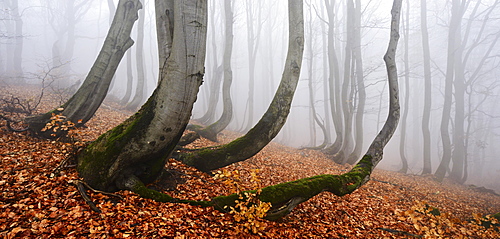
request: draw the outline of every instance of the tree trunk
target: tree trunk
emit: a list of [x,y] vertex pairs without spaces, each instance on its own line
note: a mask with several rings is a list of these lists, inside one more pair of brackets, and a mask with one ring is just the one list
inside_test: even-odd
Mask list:
[[408,161],[406,157],[405,146],[406,148],[406,139],[407,119],[409,108],[410,93],[409,86],[410,82],[409,77],[410,72],[409,63],[409,15],[410,9],[409,2],[406,2],[407,7],[406,10],[406,17],[404,22],[403,20],[404,26],[404,47],[405,45],[404,52],[404,69],[405,67],[404,74],[405,81],[404,86],[405,86],[404,101],[404,107],[403,115],[401,121],[401,134],[400,138],[399,151],[402,163],[402,168],[398,171],[402,173],[407,173],[408,169]]
[[126,105],[130,100],[132,92],[133,82],[132,62],[132,51],[127,51],[126,56],[127,64],[126,71],[127,79],[126,90],[124,95],[120,102],[122,105]]
[[423,146],[423,169],[422,174],[432,174],[431,155],[431,139],[429,126],[432,97],[431,94],[431,77],[430,58],[429,39],[427,25],[427,13],[426,0],[421,0],[421,28],[423,51],[424,80],[424,104],[422,122]]
[[125,108],[132,111],[136,110],[140,105],[144,103],[144,95],[146,79],[144,68],[144,31],[145,15],[145,11],[139,11],[139,18],[137,30],[137,43],[135,47],[136,53],[137,78],[137,83],[135,92],[134,97],[131,102],[129,102]]
[[[364,184],[369,181],[369,177],[374,168],[382,159],[383,149],[392,136],[396,129],[399,117],[399,112],[397,72],[395,60],[395,53],[399,36],[398,30],[401,5],[402,0],[395,0],[392,9],[391,36],[389,46],[387,52],[384,57],[387,69],[390,93],[389,115],[382,129],[373,141],[364,157],[356,164],[350,172],[342,175],[320,175],[284,183],[263,188],[259,196],[260,201],[271,202],[272,208],[268,212],[266,218],[270,220],[276,220],[288,214],[297,205],[324,191],[330,192],[336,195],[341,196],[351,193]],[[228,196],[222,196],[214,198],[210,203],[219,210],[225,210],[224,206],[234,206],[236,200],[241,200],[237,194],[233,194]]]
[[356,84],[358,95],[358,103],[356,112],[355,125],[355,145],[353,150],[347,158],[347,163],[353,165],[358,160],[362,150],[363,142],[363,123],[364,111],[366,99],[366,95],[364,81],[364,77],[363,64],[361,50],[361,4],[360,0],[356,0],[355,16],[354,41],[353,58],[355,59],[356,79]]
[[23,21],[20,14],[18,0],[12,0],[11,5],[12,12],[13,16],[13,20],[15,21],[15,39],[14,56],[13,60],[14,66],[14,76],[16,84],[23,84],[25,81],[22,66],[22,57],[24,37],[23,36]]
[[[77,170],[88,184],[100,190],[112,191],[120,189],[127,189],[138,193],[143,196],[147,196],[148,192],[143,183],[151,182],[157,178],[164,168],[164,164],[179,140],[190,118],[193,105],[203,78],[205,54],[206,30],[206,1],[175,1],[174,6],[174,30],[171,54],[161,71],[159,84],[153,94],[137,113],[118,126],[104,134],[91,144],[78,155],[78,165]],[[163,44],[164,39],[160,39],[159,44]]]
[[447,65],[445,85],[444,101],[443,110],[440,128],[442,141],[443,151],[442,159],[435,173],[435,176],[438,181],[442,181],[446,175],[446,173],[449,169],[450,160],[452,155],[451,142],[449,131],[449,124],[451,117],[453,83],[455,68],[455,53],[460,34],[461,15],[460,8],[461,4],[459,0],[452,0],[452,12],[448,40],[448,48]]
[[[335,45],[335,16],[333,11],[335,6],[335,1],[331,4],[329,0],[325,0],[325,3],[328,15],[328,46],[329,78],[329,86],[330,102],[331,114],[335,131],[336,137],[334,143],[322,151],[327,154],[334,155],[338,153],[342,146],[343,138],[343,129],[342,112],[341,103],[342,103],[340,91],[340,81],[341,81],[340,77],[339,62],[336,54]],[[336,159],[335,163],[342,163],[342,159]]]
[[299,79],[304,45],[304,33],[302,5],[302,1],[289,1],[289,40],[287,57],[285,63],[285,67],[280,84],[269,107],[259,122],[245,135],[225,145],[218,146],[214,148],[202,149],[195,152],[183,154],[179,155],[179,159],[186,164],[205,172],[229,165],[233,163],[245,160],[251,157],[257,153],[265,146],[278,134],[285,122],[289,113],[294,93]]
[[30,130],[44,137],[52,138],[51,137],[63,135],[67,131],[56,130],[54,127],[46,131],[41,130],[50,122],[53,114],[60,114],[64,116],[66,121],[70,121],[74,123],[78,126],[85,124],[94,114],[101,104],[107,94],[111,80],[126,50],[133,46],[133,41],[130,37],[130,33],[134,23],[137,19],[137,11],[143,6],[138,0],[120,0],[113,22],[100,52],[84,82],[75,94],[63,105],[47,113],[27,118],[26,121],[29,125]]
[[224,79],[223,86],[223,112],[219,120],[200,131],[199,132],[200,135],[208,139],[213,141],[217,141],[217,134],[226,128],[229,124],[233,116],[233,109],[231,95],[232,74],[231,63],[231,59],[233,44],[233,14],[230,0],[224,0],[225,20],[225,44],[223,60]]
[[347,10],[346,29],[346,34],[345,53],[343,75],[342,87],[341,92],[341,101],[343,120],[344,127],[342,131],[343,135],[343,139],[341,149],[337,153],[332,156],[335,162],[340,162],[344,165],[347,161],[347,156],[351,153],[353,140],[352,137],[352,124],[353,112],[352,110],[353,106],[352,99],[350,96],[350,89],[352,82],[352,76],[351,72],[353,68],[352,62],[353,48],[353,42],[354,38],[352,29],[354,29],[354,5],[353,0],[348,0],[346,6]]
[[[207,110],[203,116],[195,120],[202,124],[209,124],[214,122],[215,120],[216,109],[219,101],[220,92],[220,88],[222,80],[223,74],[223,66],[218,63],[218,58],[216,34],[217,33],[216,26],[215,16],[211,15],[214,16],[209,18],[210,22],[210,31],[212,38],[211,42],[212,56],[211,58],[207,59],[207,66],[211,66],[212,70],[211,74],[211,78],[208,80],[210,84],[209,87],[209,96]],[[217,1],[212,1],[211,11],[215,12],[215,6]],[[212,65],[209,64],[212,63]]]

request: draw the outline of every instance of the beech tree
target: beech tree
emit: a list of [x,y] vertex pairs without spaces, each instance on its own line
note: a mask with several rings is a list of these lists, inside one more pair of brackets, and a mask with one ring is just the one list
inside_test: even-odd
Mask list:
[[[204,68],[207,16],[207,3],[203,0],[195,1],[175,1],[170,10],[162,12],[173,15],[173,35],[170,53],[161,69],[159,83],[153,94],[137,113],[118,126],[102,135],[79,153],[77,170],[88,184],[100,190],[111,191],[122,189],[131,190],[144,197],[164,202],[177,202],[212,207],[225,212],[225,206],[234,206],[241,194],[215,197],[210,201],[195,201],[178,199],[148,188],[144,185],[155,180],[163,170],[166,159],[171,155],[188,122],[195,99],[202,81]],[[341,175],[321,175],[284,183],[263,188],[258,197],[262,201],[271,203],[272,207],[267,213],[267,219],[277,219],[287,214],[298,204],[324,191],[328,191],[341,196],[352,192],[367,182],[372,171],[382,158],[384,148],[396,128],[399,117],[398,89],[395,56],[397,46],[401,0],[395,0],[392,11],[391,34],[388,50],[384,57],[388,74],[390,98],[389,115],[381,131],[373,141],[364,157],[348,173]],[[304,41],[303,4],[301,0],[288,0],[289,20],[289,40],[287,57],[281,83],[273,100],[263,118],[244,136],[225,146],[202,150],[196,154],[181,155],[180,160],[203,171],[219,168],[233,162],[235,158],[242,158],[246,154],[250,157],[253,151],[258,151],[275,136],[285,121],[300,73]],[[159,35],[159,44],[163,42],[165,35]]]
[[82,85],[74,95],[65,103],[59,107],[46,113],[30,117],[25,120],[30,130],[42,136],[50,138],[63,135],[66,131],[60,130],[57,124],[47,130],[46,125],[54,119],[54,115],[58,115],[62,116],[61,121],[74,123],[77,127],[83,125],[92,117],[99,107],[107,94],[111,82],[117,68],[124,54],[134,43],[130,37],[130,33],[134,24],[138,17],[137,12],[143,7],[139,0],[120,0],[112,24],[99,54],[91,69]]

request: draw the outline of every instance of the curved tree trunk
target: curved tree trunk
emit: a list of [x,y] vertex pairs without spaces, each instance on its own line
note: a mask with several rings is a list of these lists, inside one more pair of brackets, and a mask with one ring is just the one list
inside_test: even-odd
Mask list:
[[[296,205],[306,201],[319,193],[326,191],[342,196],[351,193],[368,181],[371,173],[375,167],[382,159],[383,149],[392,136],[396,129],[399,118],[399,110],[397,72],[395,60],[395,53],[399,36],[398,30],[401,5],[402,0],[395,0],[392,9],[391,36],[389,46],[384,58],[387,67],[390,95],[389,115],[382,129],[373,141],[364,157],[356,164],[350,172],[342,175],[320,175],[279,184],[263,188],[258,196],[261,201],[272,203],[272,207],[267,213],[266,219],[271,220],[276,220],[290,213]],[[173,198],[165,194],[150,190],[142,185],[143,193],[146,197],[165,202],[176,202],[189,203],[193,205],[212,206],[221,211],[227,211],[226,207],[234,206],[238,200],[245,200],[245,192],[238,194],[233,194],[226,196],[215,197],[210,201],[197,201],[181,200]],[[290,19],[296,15],[299,7],[302,8],[301,1],[289,0]]]
[[440,128],[443,148],[443,153],[441,161],[434,175],[438,181],[442,181],[446,175],[446,173],[449,169],[449,165],[451,160],[452,155],[451,142],[449,130],[449,124],[451,117],[452,100],[454,72],[455,72],[455,53],[457,45],[457,41],[460,40],[460,32],[459,32],[462,13],[460,11],[461,2],[457,0],[452,0],[452,12],[448,40],[448,48],[447,65],[444,98],[443,110]]
[[[109,191],[120,189],[128,189],[145,196],[144,184],[155,180],[160,174],[164,168],[165,161],[177,144],[190,118],[193,105],[203,78],[205,54],[206,28],[206,1],[200,0],[198,1],[175,1],[173,14],[174,18],[173,44],[171,54],[161,72],[159,84],[153,94],[137,113],[118,126],[104,134],[91,144],[78,155],[78,165],[77,169],[81,177],[92,186],[98,189]],[[161,38],[159,44],[164,43]]]
[[251,157],[257,153],[271,141],[279,132],[286,121],[297,84],[299,79],[304,45],[304,31],[303,20],[302,1],[289,1],[289,39],[287,56],[281,82],[269,107],[258,123],[245,135],[233,141],[226,145],[222,145],[214,148],[204,149],[194,152],[179,155],[179,159],[186,164],[197,168],[202,171],[208,171],[229,165],[233,163],[245,160]]
[[[329,0],[325,0],[329,23],[328,24],[328,52],[329,74],[329,86],[330,102],[331,114],[335,131],[336,137],[334,143],[322,151],[327,154],[334,155],[339,152],[341,148],[343,140],[343,126],[341,105],[340,88],[340,75],[339,64],[335,48],[335,14],[334,16],[335,0],[332,4]],[[341,159],[337,159],[336,163],[342,163]]]
[[107,94],[113,76],[126,50],[130,48],[134,42],[130,37],[130,33],[134,23],[137,19],[137,11],[143,7],[139,0],[120,0],[114,19],[101,50],[95,62],[81,87],[78,90],[65,104],[47,113],[27,118],[26,121],[32,131],[44,137],[52,138],[51,137],[63,135],[66,131],[50,129],[46,131],[41,131],[51,119],[53,114],[60,114],[64,116],[66,121],[70,121],[74,123],[78,126],[85,124],[94,114],[101,104]]
[[430,120],[431,102],[431,77],[430,58],[429,39],[427,25],[427,13],[426,0],[421,0],[421,23],[422,41],[423,49],[424,83],[424,104],[422,122],[423,146],[423,169],[422,173],[423,175],[432,173],[431,156],[431,139],[429,125]]
[[146,86],[146,77],[144,69],[144,33],[145,15],[145,11],[139,11],[139,18],[137,30],[137,43],[135,47],[136,53],[137,80],[136,90],[133,99],[127,104],[125,108],[129,110],[134,111],[142,104],[144,103],[144,93]]
[[361,153],[363,144],[363,123],[364,113],[366,98],[366,94],[364,82],[364,77],[362,56],[361,49],[361,4],[360,0],[356,0],[355,17],[355,21],[354,41],[355,45],[353,51],[353,56],[355,60],[356,74],[356,84],[358,95],[358,103],[356,111],[355,124],[355,145],[353,151],[349,155],[346,162],[351,165],[355,164],[359,157]]
[[202,136],[208,139],[213,141],[217,141],[217,134],[219,133],[227,127],[231,121],[233,116],[233,109],[231,95],[232,74],[231,63],[231,59],[233,44],[233,13],[231,8],[231,4],[230,0],[224,0],[225,20],[225,44],[223,60],[224,77],[223,88],[223,112],[219,120],[198,132]]

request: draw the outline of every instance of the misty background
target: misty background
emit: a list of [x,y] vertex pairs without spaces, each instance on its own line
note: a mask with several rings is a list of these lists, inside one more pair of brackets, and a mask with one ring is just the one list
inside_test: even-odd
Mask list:
[[[497,106],[499,101],[500,47],[496,44],[500,35],[500,1],[456,1],[426,0],[427,28],[429,36],[431,101],[429,129],[430,133],[432,173],[439,167],[445,149],[455,150],[458,141],[464,144],[463,156],[467,170],[466,183],[480,185],[500,191],[500,164],[497,147],[500,143],[500,113]],[[53,89],[74,89],[83,81],[99,52],[110,24],[117,1],[93,0],[0,0],[0,80],[6,84],[41,84],[40,77],[49,71]],[[288,39],[287,3],[283,0],[233,0],[234,36],[232,60],[233,83],[231,91],[234,115],[228,129],[244,133],[258,121],[267,108],[280,81],[284,65]],[[274,141],[294,147],[310,147],[322,144],[325,138],[321,129],[314,120],[315,114],[327,129],[329,145],[335,140],[329,93],[328,28],[332,25],[336,56],[338,60],[338,74],[359,77],[354,67],[345,73],[346,45],[351,42],[352,27],[347,26],[347,1],[317,0],[304,2],[305,48],[300,80],[287,122]],[[378,168],[396,171],[402,167],[401,144],[408,162],[408,174],[421,174],[423,166],[423,146],[422,121],[425,97],[424,57],[421,22],[422,1],[404,1],[397,57],[402,117],[396,133],[385,149],[385,155]],[[359,46],[366,101],[363,111],[358,112],[359,98],[359,86],[352,80],[348,89],[348,101],[352,116],[361,114],[363,118],[363,153],[381,128],[387,115],[388,95],[385,66],[382,58],[387,48],[389,34],[391,1],[358,1],[353,4],[361,12]],[[130,63],[123,57],[107,98],[119,100],[125,96],[130,70],[134,79],[129,100],[138,94],[142,104],[156,87],[159,68],[155,24],[154,0],[142,0],[143,6],[131,36],[136,42],[131,49]],[[202,117],[209,106],[210,90],[218,78],[217,67],[221,65],[224,46],[224,14],[222,1],[210,0],[205,78],[193,111],[193,120]],[[451,98],[445,91],[449,59],[450,27],[459,25],[459,32],[451,40],[457,40],[461,53],[454,56],[455,66],[452,80],[462,82],[461,88],[453,87]],[[441,128],[445,99],[451,99],[451,114],[448,131],[453,136],[451,145],[443,148]],[[461,6],[459,19],[451,17],[457,3]],[[222,112],[222,100],[218,99],[215,120]],[[138,69],[138,53],[142,53],[143,74]],[[461,96],[464,103],[463,108],[457,103]],[[464,115],[458,119],[454,116],[462,111]],[[327,9],[331,9],[333,18],[328,15]],[[143,87],[137,82],[144,80]]]

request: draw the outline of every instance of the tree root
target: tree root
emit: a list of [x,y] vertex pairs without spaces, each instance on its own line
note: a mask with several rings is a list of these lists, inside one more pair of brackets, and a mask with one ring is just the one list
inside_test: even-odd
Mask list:
[[102,212],[95,204],[86,193],[85,188],[92,190],[95,193],[100,193],[105,195],[117,197],[123,200],[123,197],[119,195],[111,193],[101,191],[94,189],[88,185],[88,184],[83,181],[79,180],[71,180],[67,183],[73,184],[77,189],[86,203],[87,203],[92,210],[98,213]]

